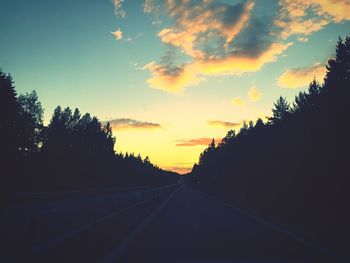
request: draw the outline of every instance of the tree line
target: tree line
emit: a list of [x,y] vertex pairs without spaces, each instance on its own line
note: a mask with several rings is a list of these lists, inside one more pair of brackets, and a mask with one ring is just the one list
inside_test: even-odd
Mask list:
[[346,242],[350,232],[348,225],[350,214],[347,209],[350,198],[350,168],[349,163],[350,151],[350,127],[349,123],[350,109],[349,105],[350,93],[350,36],[337,41],[335,56],[328,61],[326,75],[322,84],[313,79],[306,91],[300,91],[291,104],[282,96],[274,103],[271,117],[265,122],[259,119],[255,122],[244,123],[240,131],[230,130],[220,143],[216,146],[214,140],[200,156],[198,163],[194,165],[192,172],[187,177],[187,181],[194,186],[211,193],[242,208],[298,231],[302,231],[304,236],[322,242],[327,240],[339,249],[339,244]]
[[91,187],[108,187],[152,185],[174,182],[176,178],[173,173],[164,171],[151,163],[148,157],[142,159],[140,155],[116,153],[114,149],[116,140],[109,123],[103,124],[95,117],[87,113],[82,115],[78,109],[73,110],[68,107],[64,108],[57,106],[48,125],[45,127],[43,120],[44,110],[35,91],[28,93],[17,95],[12,76],[0,71],[0,135],[1,187],[3,191],[28,191],[42,189],[42,190]]

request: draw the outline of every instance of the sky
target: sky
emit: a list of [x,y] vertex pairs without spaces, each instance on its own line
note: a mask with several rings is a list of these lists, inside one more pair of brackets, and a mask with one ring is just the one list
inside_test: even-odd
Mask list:
[[334,55],[334,49],[339,36],[344,37],[350,33],[350,0],[233,0],[229,1],[201,0],[39,0],[0,0],[0,68],[13,76],[18,94],[36,90],[45,111],[45,124],[49,122],[55,106],[78,108],[83,113],[88,112],[101,120],[111,122],[116,140],[116,152],[128,152],[148,156],[152,162],[162,168],[184,173],[189,171],[201,153],[214,138],[218,143],[230,129],[239,129],[244,121],[253,121],[270,116],[273,104],[279,96],[285,96],[291,102],[298,93],[307,89],[308,83],[315,78],[321,83],[325,74],[327,60]]

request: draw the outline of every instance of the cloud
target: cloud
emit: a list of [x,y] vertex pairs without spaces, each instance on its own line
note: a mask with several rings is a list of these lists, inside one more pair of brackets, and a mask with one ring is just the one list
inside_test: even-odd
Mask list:
[[[196,139],[191,139],[187,140],[185,139],[177,140],[176,146],[207,146],[211,143],[213,138],[194,138]],[[216,143],[221,141],[221,139],[216,139]]]
[[245,103],[246,102],[242,99],[240,98],[242,97],[237,97],[233,98],[231,102],[236,106],[243,106]]
[[350,1],[346,0],[283,0],[279,1],[280,9],[279,13],[274,23],[282,29],[282,37],[285,39],[292,35],[297,35],[299,41],[307,41],[306,37],[314,32],[319,31],[331,22],[338,23],[345,21],[350,20]]
[[144,13],[152,13],[159,12],[159,6],[157,4],[157,0],[144,0],[143,9]]
[[259,91],[255,85],[248,91],[248,94],[250,101],[259,101],[261,97],[263,94]]
[[[151,76],[146,82],[153,88],[173,93],[179,92],[188,87],[197,85],[211,76],[226,75],[241,75],[246,73],[259,71],[265,64],[274,62],[293,44],[287,40],[291,36],[295,36],[298,41],[304,42],[308,41],[308,36],[315,32],[320,30],[330,23],[338,23],[350,20],[350,0],[279,0],[277,11],[272,15],[265,15],[254,11],[255,6],[264,4],[263,1],[243,0],[235,5],[215,0],[143,0],[143,12],[155,15],[153,22],[160,21],[164,14],[168,16],[171,24],[161,29],[157,34],[159,38],[166,46],[179,50],[182,54],[182,59],[180,63],[174,63],[175,59],[166,61],[151,61],[145,65],[143,69],[150,70]],[[123,0],[113,0],[117,16],[124,19],[127,15],[123,9]],[[117,39],[122,38],[116,34]]]
[[[128,129],[160,129],[163,127],[158,123],[154,123],[141,121],[128,118],[119,118],[121,119],[116,119],[110,120],[108,121],[110,123],[111,127],[117,129],[121,130]],[[107,123],[107,121],[104,122],[105,123]]]
[[147,82],[151,87],[155,89],[159,89],[167,92],[174,93],[180,92],[185,87],[198,85],[204,78],[199,77],[195,74],[193,74],[192,65],[171,66],[167,65],[158,64],[154,62],[151,62],[144,66],[143,69],[148,69],[152,73],[152,77],[147,80]]
[[119,29],[115,30],[117,31],[112,32],[112,33],[116,39],[117,40],[121,40],[123,37],[123,32]]
[[308,86],[311,81],[315,78],[318,80],[323,80],[324,77],[326,73],[326,66],[320,63],[316,63],[316,64],[310,66],[304,67],[300,67],[287,70],[279,77],[277,83],[279,87],[293,89]]
[[158,34],[161,41],[171,47],[179,50],[190,59],[185,63],[173,63],[172,67],[168,67],[168,61],[158,63],[154,61],[148,64],[144,68],[149,70],[152,75],[148,82],[151,87],[170,92],[181,92],[184,88],[197,85],[209,76],[228,75],[240,75],[245,73],[258,71],[267,63],[276,61],[278,56],[284,52],[291,44],[279,41],[275,29],[279,29],[273,23],[273,18],[259,17],[252,17],[252,11],[255,5],[253,1],[249,0],[236,4],[226,4],[218,1],[210,0],[195,1],[187,0],[166,0],[163,6],[170,18],[174,21],[174,26],[163,28]]
[[154,61],[144,66],[144,69],[148,69],[151,73],[152,77],[146,81],[152,88],[159,89],[168,92],[174,93],[182,91],[186,87],[195,86],[206,79],[206,76],[233,75],[240,75],[246,72],[254,72],[259,70],[265,63],[276,61],[278,56],[292,44],[290,43],[284,44],[272,43],[266,50],[256,56],[251,56],[237,52],[234,52],[224,58],[214,58],[206,60],[198,60],[193,62],[175,66],[170,68],[166,65],[158,64]]
[[348,20],[350,20],[350,1],[346,0],[310,0],[313,4],[318,5],[319,5],[320,10],[316,10],[321,14],[327,14],[331,16],[334,22],[339,23]]
[[255,55],[251,55],[245,52],[233,52],[229,54],[223,58],[215,58],[207,60],[198,61],[197,65],[200,70],[199,74],[212,75],[240,75],[247,72],[254,72],[260,70],[264,64],[275,61],[277,60],[277,56],[287,49],[291,44],[291,43],[284,44],[280,43],[273,43],[260,53]]
[[216,120],[212,120],[208,121],[208,123],[210,126],[220,126],[226,128],[233,128],[238,126],[242,124],[241,123],[233,122],[224,121]]
[[203,1],[196,3],[193,1],[184,1],[168,0],[166,6],[169,16],[175,20],[175,27],[163,29],[159,34],[159,36],[163,42],[182,49],[186,54],[192,57],[201,58],[204,56],[203,51],[196,47],[198,45],[206,42],[208,37],[222,37],[225,43],[226,44],[230,43],[239,32],[244,28],[250,17],[250,13],[255,4],[252,1],[231,5],[220,3],[216,1]]
[[152,21],[152,25],[160,25],[163,21],[161,19],[157,19],[157,20]]
[[126,13],[123,8],[122,6],[124,1],[125,0],[113,0],[114,5],[115,9],[115,13],[118,18],[124,19],[126,17]]

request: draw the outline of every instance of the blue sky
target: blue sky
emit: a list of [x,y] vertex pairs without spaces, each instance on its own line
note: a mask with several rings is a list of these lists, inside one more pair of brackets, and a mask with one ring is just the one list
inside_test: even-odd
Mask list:
[[[346,36],[350,30],[350,4],[347,0],[334,3],[329,0],[209,1],[151,0],[49,1],[39,0],[25,1],[0,0],[1,11],[0,26],[1,33],[0,66],[2,70],[12,74],[19,94],[36,89],[45,110],[45,120],[47,124],[56,105],[77,107],[83,112],[89,112],[103,120],[112,121],[117,140],[116,151],[139,153],[150,156],[151,160],[162,167],[179,171],[186,171],[192,166],[210,138],[221,139],[231,127],[238,130],[243,120],[252,120],[269,115],[274,101],[282,94],[291,102],[298,91],[307,89],[307,83],[315,77],[321,81],[325,72],[324,65],[333,52],[338,36]],[[122,34],[119,40],[111,33],[119,30]],[[121,119],[133,120],[126,126],[121,125]],[[209,121],[221,121],[222,125],[209,125]],[[189,141],[197,141],[190,146],[178,146]],[[160,124],[155,127],[146,123]]]

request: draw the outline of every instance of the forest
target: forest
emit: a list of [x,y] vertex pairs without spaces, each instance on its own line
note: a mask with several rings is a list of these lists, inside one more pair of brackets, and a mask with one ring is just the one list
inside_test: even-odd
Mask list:
[[347,242],[350,231],[348,224],[350,220],[348,205],[350,198],[350,169],[349,165],[350,133],[349,117],[350,113],[349,103],[350,93],[350,37],[338,40],[334,56],[328,60],[326,76],[321,84],[313,79],[306,92],[300,91],[291,104],[282,96],[274,103],[271,117],[265,122],[259,118],[256,122],[245,123],[239,131],[230,130],[217,146],[214,140],[200,156],[198,163],[194,165],[192,172],[186,177],[190,184],[254,215],[259,216],[293,231],[311,240],[316,240],[320,243],[327,240],[336,240],[340,242],[329,246],[338,246]]
[[91,188],[150,186],[161,185],[175,182],[178,178],[176,173],[165,171],[152,164],[147,156],[143,159],[140,155],[115,153],[116,140],[109,123],[103,124],[99,120],[88,113],[82,115],[78,109],[73,110],[68,107],[64,108],[57,106],[48,125],[44,125],[43,118],[44,110],[35,91],[29,93],[17,95],[12,76],[0,71],[0,154],[1,168],[0,184],[2,194],[14,192],[50,191]]

